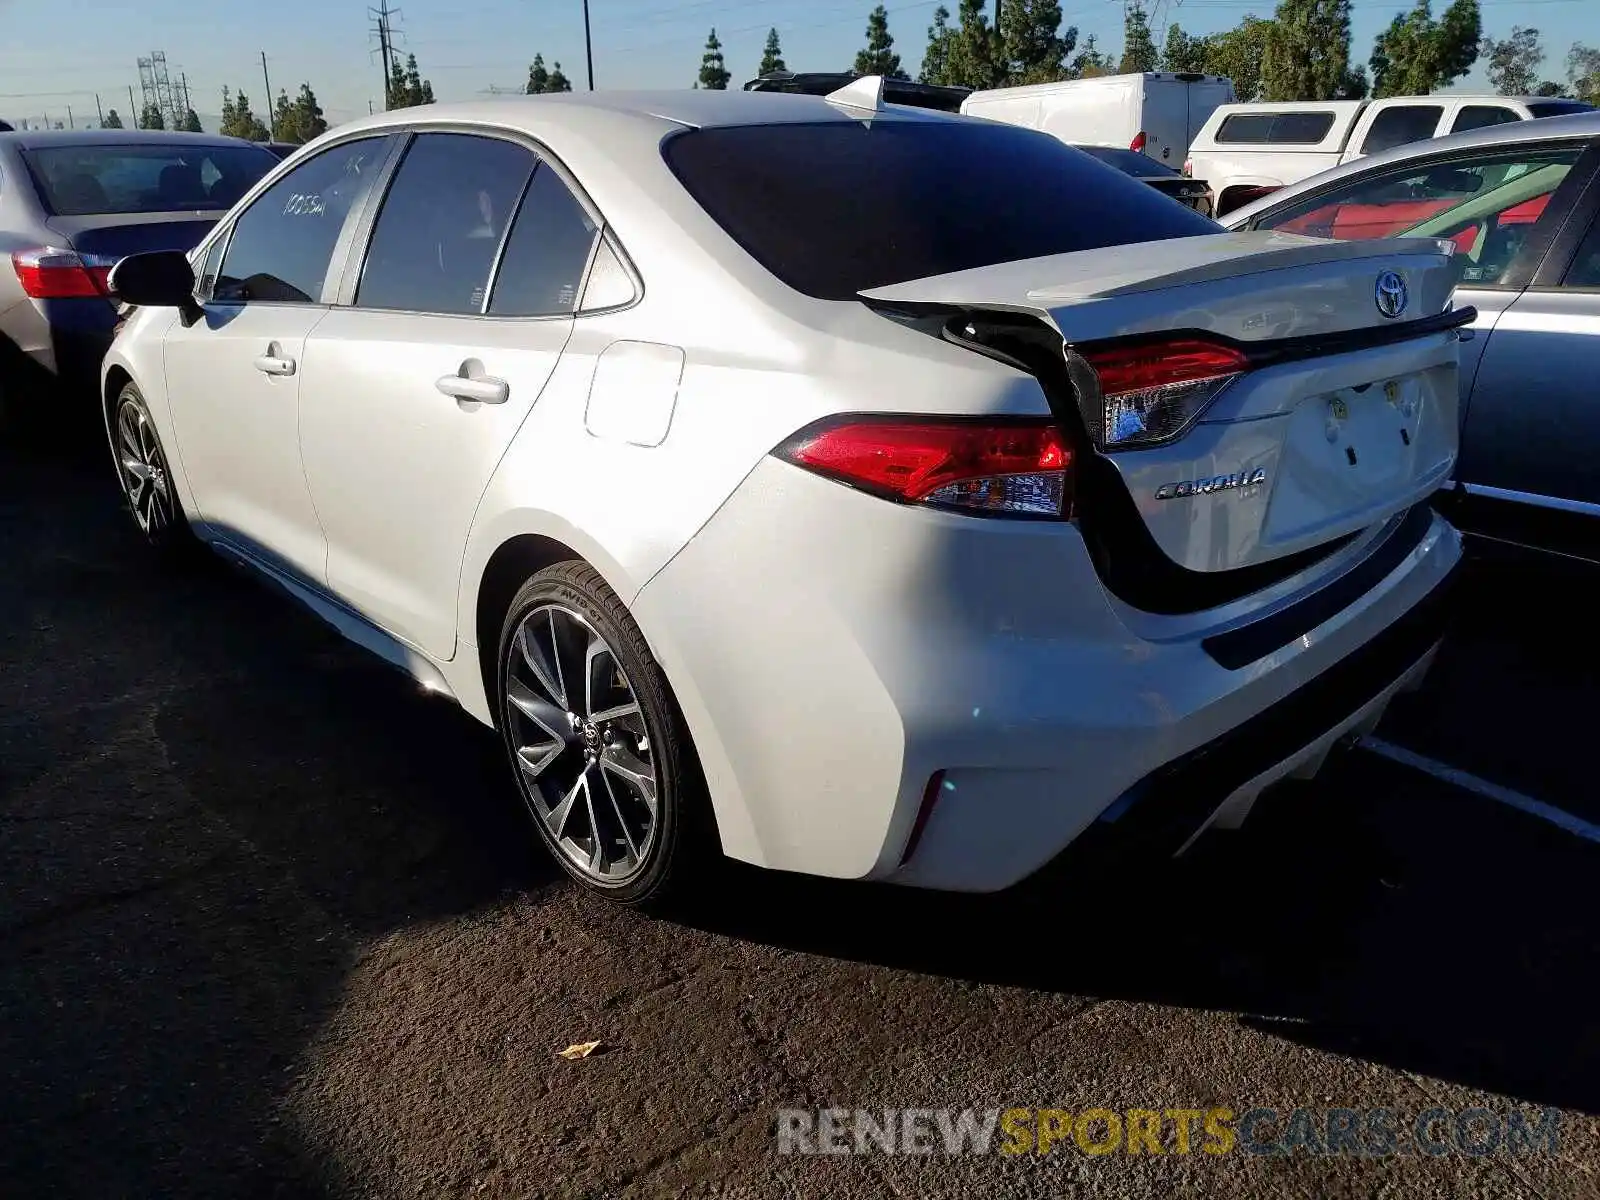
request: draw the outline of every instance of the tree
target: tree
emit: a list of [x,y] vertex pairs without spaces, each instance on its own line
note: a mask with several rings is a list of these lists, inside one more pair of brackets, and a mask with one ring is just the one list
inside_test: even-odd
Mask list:
[[1262,69],[1262,93],[1267,101],[1329,100],[1335,98],[1350,79],[1350,0],[1280,0],[1266,38]]
[[765,75],[776,72],[786,71],[787,67],[782,55],[778,31],[775,27],[769,29],[757,75]]
[[197,133],[204,131],[198,116],[192,108],[187,108],[178,128],[183,131]]
[[314,93],[307,82],[302,82],[299,92],[294,102],[294,114],[301,142],[308,142],[326,132],[329,126],[324,113]]
[[142,130],[165,130],[165,124],[163,116],[159,107],[152,103],[146,103],[143,107],[139,119],[138,128]]
[[1372,92],[1375,97],[1427,94],[1467,74],[1477,60],[1482,33],[1478,0],[1453,0],[1437,21],[1432,17],[1430,0],[1416,0],[1410,13],[1396,15],[1390,24],[1376,39],[1369,63],[1372,70]]
[[943,4],[939,4],[934,11],[932,25],[928,28],[927,43],[921,68],[918,78],[921,83],[944,84],[948,73],[951,44],[957,32],[949,27],[950,12]]
[[1130,0],[1126,7],[1124,23],[1125,33],[1123,54],[1119,66],[1120,73],[1142,73],[1156,70],[1159,63],[1159,55],[1150,28],[1147,15],[1140,0]]
[[1531,94],[1538,84],[1538,65],[1545,57],[1538,29],[1514,26],[1509,38],[1499,41],[1486,37],[1481,40],[1480,53],[1487,61],[1486,72],[1488,79],[1500,95],[1511,96]]
[[542,54],[536,53],[530,66],[528,79],[525,90],[525,94],[547,94],[550,90],[550,73],[545,66]]
[[101,127],[108,129],[120,129],[124,128],[123,122],[115,108],[110,108],[107,113]]
[[1592,48],[1583,43],[1576,43],[1571,47],[1566,61],[1568,78],[1573,96],[1591,104],[1600,105],[1600,48]]
[[569,92],[573,90],[571,81],[564,73],[560,64],[557,60],[553,64],[549,79],[548,91],[552,93],[563,92]]
[[280,89],[280,94],[272,109],[270,131],[273,140],[292,142],[299,142],[303,140],[297,136],[295,115],[286,91]]
[[709,34],[695,86],[713,90],[726,90],[732,74],[726,69],[721,45],[713,26]]
[[1169,27],[1161,54],[1160,69],[1167,72],[1185,72],[1208,73],[1208,54],[1210,50],[1210,38],[1188,35],[1178,24],[1174,23]]
[[1263,90],[1263,71],[1267,42],[1273,26],[1271,21],[1248,15],[1234,28],[1207,39],[1207,72],[1228,77],[1233,83],[1237,101],[1252,102],[1262,99]]
[[1563,95],[1563,86],[1556,82],[1547,80],[1539,84],[1534,90],[1533,95],[1541,97],[1559,97]]
[[1078,29],[1074,26],[1061,30],[1062,12],[1059,0],[1005,0],[1000,10],[994,54],[996,84],[1029,84],[1055,81],[1070,76],[1064,61],[1077,45]]
[[421,78],[415,54],[408,54],[405,72],[405,82],[410,106],[435,103],[431,83]]
[[247,97],[242,90],[230,96],[229,90],[224,87],[222,122],[219,129],[221,134],[253,141],[266,141],[270,139],[270,131],[251,111]]
[[866,30],[867,43],[865,48],[857,53],[854,62],[854,71],[861,75],[875,75],[898,79],[907,77],[902,70],[899,56],[893,52],[893,39],[888,29],[886,8],[880,4],[869,13]]
[[998,59],[998,37],[989,22],[985,9],[986,0],[959,0],[959,29],[943,28],[943,47],[939,53],[942,76],[937,77],[929,72],[925,61],[924,77],[926,82],[989,89],[1003,80]]
[[1102,53],[1097,49],[1097,35],[1090,34],[1079,51],[1069,62],[1069,76],[1073,78],[1092,78],[1113,74],[1113,64],[1110,56]]

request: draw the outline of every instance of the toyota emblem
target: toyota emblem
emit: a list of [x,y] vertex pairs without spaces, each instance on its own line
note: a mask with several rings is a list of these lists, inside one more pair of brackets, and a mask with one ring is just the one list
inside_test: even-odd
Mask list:
[[1408,290],[1404,279],[1395,271],[1385,271],[1378,276],[1375,287],[1375,303],[1379,311],[1384,317],[1392,319],[1399,318],[1405,311],[1408,301]]

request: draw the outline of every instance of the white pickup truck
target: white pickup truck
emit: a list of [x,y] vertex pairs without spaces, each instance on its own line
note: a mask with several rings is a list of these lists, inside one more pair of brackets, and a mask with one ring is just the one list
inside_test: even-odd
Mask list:
[[1592,105],[1569,99],[1445,93],[1373,100],[1228,104],[1214,110],[1192,141],[1183,173],[1210,182],[1218,217],[1279,188],[1364,155],[1437,136],[1509,122],[1592,110]]

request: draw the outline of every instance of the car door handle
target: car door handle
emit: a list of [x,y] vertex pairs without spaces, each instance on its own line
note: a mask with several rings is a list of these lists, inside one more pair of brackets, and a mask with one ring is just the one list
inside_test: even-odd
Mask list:
[[296,365],[295,360],[291,358],[265,354],[255,358],[253,365],[257,370],[269,375],[284,376],[291,376],[295,373]]
[[509,385],[504,379],[488,376],[470,377],[456,374],[442,376],[436,380],[436,387],[441,393],[459,400],[466,400],[489,404],[501,404],[507,402],[509,395]]

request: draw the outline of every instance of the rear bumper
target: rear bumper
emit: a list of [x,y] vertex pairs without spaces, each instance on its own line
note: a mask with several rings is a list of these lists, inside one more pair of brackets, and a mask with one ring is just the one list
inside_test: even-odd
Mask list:
[[1299,599],[1333,587],[1383,547],[1354,548],[1271,593],[1210,612],[1169,618],[1132,612],[1106,595],[1076,527],[1054,522],[998,522],[900,507],[767,459],[683,551],[639,592],[632,609],[676,692],[703,764],[726,853],[760,865],[808,873],[977,892],[1005,889],[1034,873],[1097,825],[1169,825],[1178,845],[1216,813],[1285,773],[1314,767],[1329,744],[1375,718],[1437,640],[1446,584],[1461,558],[1460,538],[1444,520],[1428,513],[1424,535],[1379,578],[1310,628],[1245,665],[1229,668],[1205,648],[1206,640],[1295,609]]

